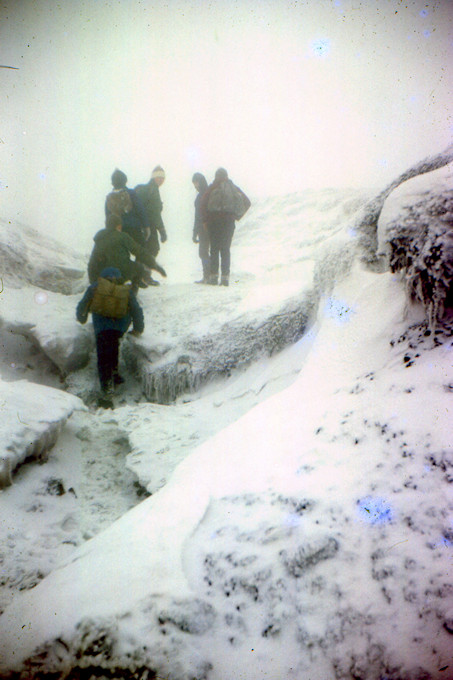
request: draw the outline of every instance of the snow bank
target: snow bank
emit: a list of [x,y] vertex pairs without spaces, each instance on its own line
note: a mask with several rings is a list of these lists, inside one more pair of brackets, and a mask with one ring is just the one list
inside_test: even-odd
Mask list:
[[75,409],[85,409],[84,405],[77,397],[49,387],[40,386],[26,381],[6,382],[0,380],[2,407],[2,420],[0,436],[1,445],[0,454],[0,489],[12,483],[12,473],[19,464],[29,458],[44,460],[48,452],[54,445],[64,424]]

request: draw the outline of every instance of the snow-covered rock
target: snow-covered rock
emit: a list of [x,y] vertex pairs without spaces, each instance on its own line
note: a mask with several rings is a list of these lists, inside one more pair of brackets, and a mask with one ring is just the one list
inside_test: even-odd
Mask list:
[[402,184],[413,178],[421,176],[427,173],[431,173],[453,162],[453,144],[442,152],[421,161],[410,168],[397,178],[377,196],[367,203],[365,207],[361,209],[355,227],[360,238],[361,245],[364,251],[363,259],[370,265],[379,268],[381,264],[377,256],[378,244],[378,221],[385,202],[392,192]]
[[431,329],[443,318],[446,308],[453,305],[453,162],[442,168],[406,181],[391,193],[384,205],[378,224],[378,254],[383,253],[387,257],[391,271],[403,271],[409,296],[413,295],[425,305]]
[[55,444],[63,426],[74,410],[86,408],[77,397],[55,389],[30,383],[26,381],[6,382],[0,380],[2,407],[2,416],[0,454],[0,489],[11,484],[13,471],[25,460],[31,458],[41,460],[45,460],[49,451]]
[[87,364],[94,345],[94,336],[91,328],[78,324],[75,317],[75,307],[81,295],[63,295],[38,288],[26,286],[21,288],[5,287],[0,297],[0,327],[12,334],[22,335],[37,345],[40,349],[53,363],[63,375],[80,368]]
[[42,289],[67,294],[80,292],[84,287],[86,280],[86,257],[76,252],[54,239],[50,238],[28,226],[9,220],[0,219],[0,257],[2,264],[2,277],[4,286],[12,285],[21,287],[25,284],[36,286]]

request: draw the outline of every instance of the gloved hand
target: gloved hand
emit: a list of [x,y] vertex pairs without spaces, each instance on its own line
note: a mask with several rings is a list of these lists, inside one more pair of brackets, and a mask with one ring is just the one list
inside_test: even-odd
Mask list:
[[88,316],[88,308],[85,306],[79,305],[76,311],[76,317],[78,322],[82,324],[85,324],[87,320]]
[[138,330],[133,329],[127,333],[135,337],[137,337],[141,336],[142,333],[137,331]]
[[168,276],[167,275],[163,267],[156,263],[153,268],[154,269],[158,272],[164,277]]
[[167,238],[167,234],[164,228],[160,232],[160,237],[161,243],[165,243],[166,242],[168,237]]

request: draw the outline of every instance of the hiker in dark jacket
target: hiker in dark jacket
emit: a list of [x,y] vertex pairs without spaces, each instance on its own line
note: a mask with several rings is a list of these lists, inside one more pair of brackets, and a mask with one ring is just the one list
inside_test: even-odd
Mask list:
[[[120,340],[132,322],[133,326],[132,335],[140,335],[144,329],[144,317],[143,312],[133,292],[130,288],[125,294],[127,298],[125,314],[118,318],[110,317],[93,311],[92,318],[96,342],[98,372],[101,389],[101,395],[98,401],[99,406],[106,408],[114,408],[112,399],[114,386],[125,382],[118,372],[119,352]],[[100,279],[88,287],[76,310],[76,318],[82,325],[86,323],[96,290],[103,279],[116,284],[124,283],[121,273],[117,268],[109,267],[102,270]]]
[[[163,204],[160,195],[159,187],[165,182],[165,172],[161,166],[156,166],[152,173],[150,181],[146,184],[137,185],[135,188],[135,193],[143,206],[146,218],[148,228],[146,245],[147,249],[153,257],[157,257],[160,249],[160,242],[163,243],[167,241],[167,235],[162,216]],[[158,285],[158,281],[152,281],[153,285]]]
[[[224,168],[220,168],[216,171],[214,181],[208,188],[202,197],[201,206],[202,219],[208,230],[210,241],[210,265],[211,271],[209,284],[218,285],[219,265],[219,256],[221,263],[221,285],[229,286],[230,265],[231,261],[230,250],[235,228],[235,221],[241,218],[251,205],[250,201],[241,189],[235,185],[229,180],[227,172]],[[237,211],[237,198],[241,204],[239,215]]]
[[149,227],[145,210],[140,199],[134,190],[127,187],[127,177],[125,173],[116,168],[111,177],[113,189],[106,197],[105,206],[105,211],[106,219],[109,215],[114,214],[121,215],[123,231],[128,234],[140,245],[144,245],[149,231]]
[[209,283],[210,277],[210,264],[209,241],[209,235],[207,229],[203,223],[201,211],[201,203],[203,195],[208,187],[206,179],[203,174],[196,172],[192,178],[192,183],[197,191],[197,195],[194,203],[195,213],[193,231],[193,242],[199,244],[199,256],[201,260],[203,273],[202,279],[195,282],[204,284]]
[[[165,270],[157,263],[153,256],[149,254],[143,246],[139,246],[128,234],[122,231],[122,221],[120,216],[113,214],[106,219],[106,228],[98,231],[94,237],[95,244],[88,263],[88,275],[90,283],[95,282],[104,268],[108,266],[115,267],[121,271],[125,281],[131,280],[135,287],[147,287],[149,274],[145,269],[144,264],[159,272],[162,276],[166,276]],[[130,257],[131,254],[136,256],[138,261],[132,261]]]

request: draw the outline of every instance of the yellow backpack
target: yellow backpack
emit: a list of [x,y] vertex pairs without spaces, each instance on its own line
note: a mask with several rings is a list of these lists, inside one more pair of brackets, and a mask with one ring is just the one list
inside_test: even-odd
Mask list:
[[118,284],[103,278],[99,278],[97,284],[90,306],[90,311],[106,317],[117,319],[127,315],[129,302],[130,285]]

